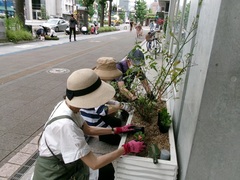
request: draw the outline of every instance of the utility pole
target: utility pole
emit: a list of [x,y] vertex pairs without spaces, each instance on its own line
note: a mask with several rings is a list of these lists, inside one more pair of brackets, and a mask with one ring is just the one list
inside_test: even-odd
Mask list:
[[6,18],[8,18],[8,14],[7,5],[7,0],[4,0],[5,8],[5,12]]

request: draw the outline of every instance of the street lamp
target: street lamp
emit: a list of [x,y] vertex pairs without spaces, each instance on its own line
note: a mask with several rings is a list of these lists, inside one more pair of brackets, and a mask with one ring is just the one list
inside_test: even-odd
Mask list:
[[4,0],[5,8],[5,12],[6,18],[8,18],[8,14],[7,5],[7,0]]

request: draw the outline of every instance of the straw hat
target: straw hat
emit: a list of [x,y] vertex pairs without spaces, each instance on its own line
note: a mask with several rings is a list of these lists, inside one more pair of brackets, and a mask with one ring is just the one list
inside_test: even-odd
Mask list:
[[97,65],[95,69],[94,70],[95,72],[102,80],[106,81],[110,81],[116,78],[121,76],[122,74],[122,72],[118,69],[116,67],[116,62],[114,58],[112,57],[102,57],[97,60]]
[[100,79],[97,75],[92,69],[82,69],[75,71],[68,77],[67,81],[66,100],[68,104],[74,107],[81,108],[91,108],[99,106],[106,103],[108,101],[115,95],[115,91],[113,87],[110,85],[101,80]]

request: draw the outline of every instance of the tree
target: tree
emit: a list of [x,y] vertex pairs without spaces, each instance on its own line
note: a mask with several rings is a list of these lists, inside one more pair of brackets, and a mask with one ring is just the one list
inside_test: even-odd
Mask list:
[[25,0],[15,0],[15,11],[16,15],[19,19],[23,26],[24,25],[25,25],[24,10],[24,8]]
[[101,6],[100,20],[101,27],[103,27],[104,23],[104,12],[106,5],[106,1],[108,0],[99,0],[99,3]]
[[142,25],[145,18],[145,14],[146,15],[148,10],[147,9],[147,5],[145,1],[143,0],[139,0],[135,2],[135,10],[136,10],[135,14],[136,22],[140,22]]
[[109,6],[108,19],[108,26],[111,26],[111,19],[112,5],[112,1],[114,0],[109,0]]
[[77,4],[78,2],[81,6],[85,6],[87,8],[87,12],[91,19],[94,14],[94,10],[93,6],[94,0],[77,0]]

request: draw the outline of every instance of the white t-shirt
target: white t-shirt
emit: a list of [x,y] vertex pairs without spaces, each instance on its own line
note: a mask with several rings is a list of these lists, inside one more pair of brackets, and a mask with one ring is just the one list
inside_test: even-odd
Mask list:
[[46,145],[45,140],[52,151],[55,155],[61,154],[65,163],[70,163],[75,161],[85,156],[90,152],[90,148],[85,139],[84,134],[81,128],[84,122],[83,118],[77,113],[73,113],[71,109],[66,105],[65,101],[61,101],[54,109],[50,116],[48,121],[53,118],[58,116],[65,115],[71,116],[75,123],[70,119],[66,118],[57,120],[48,125],[45,129],[42,136],[41,141],[40,139],[39,154],[41,156],[47,157],[53,156]]

